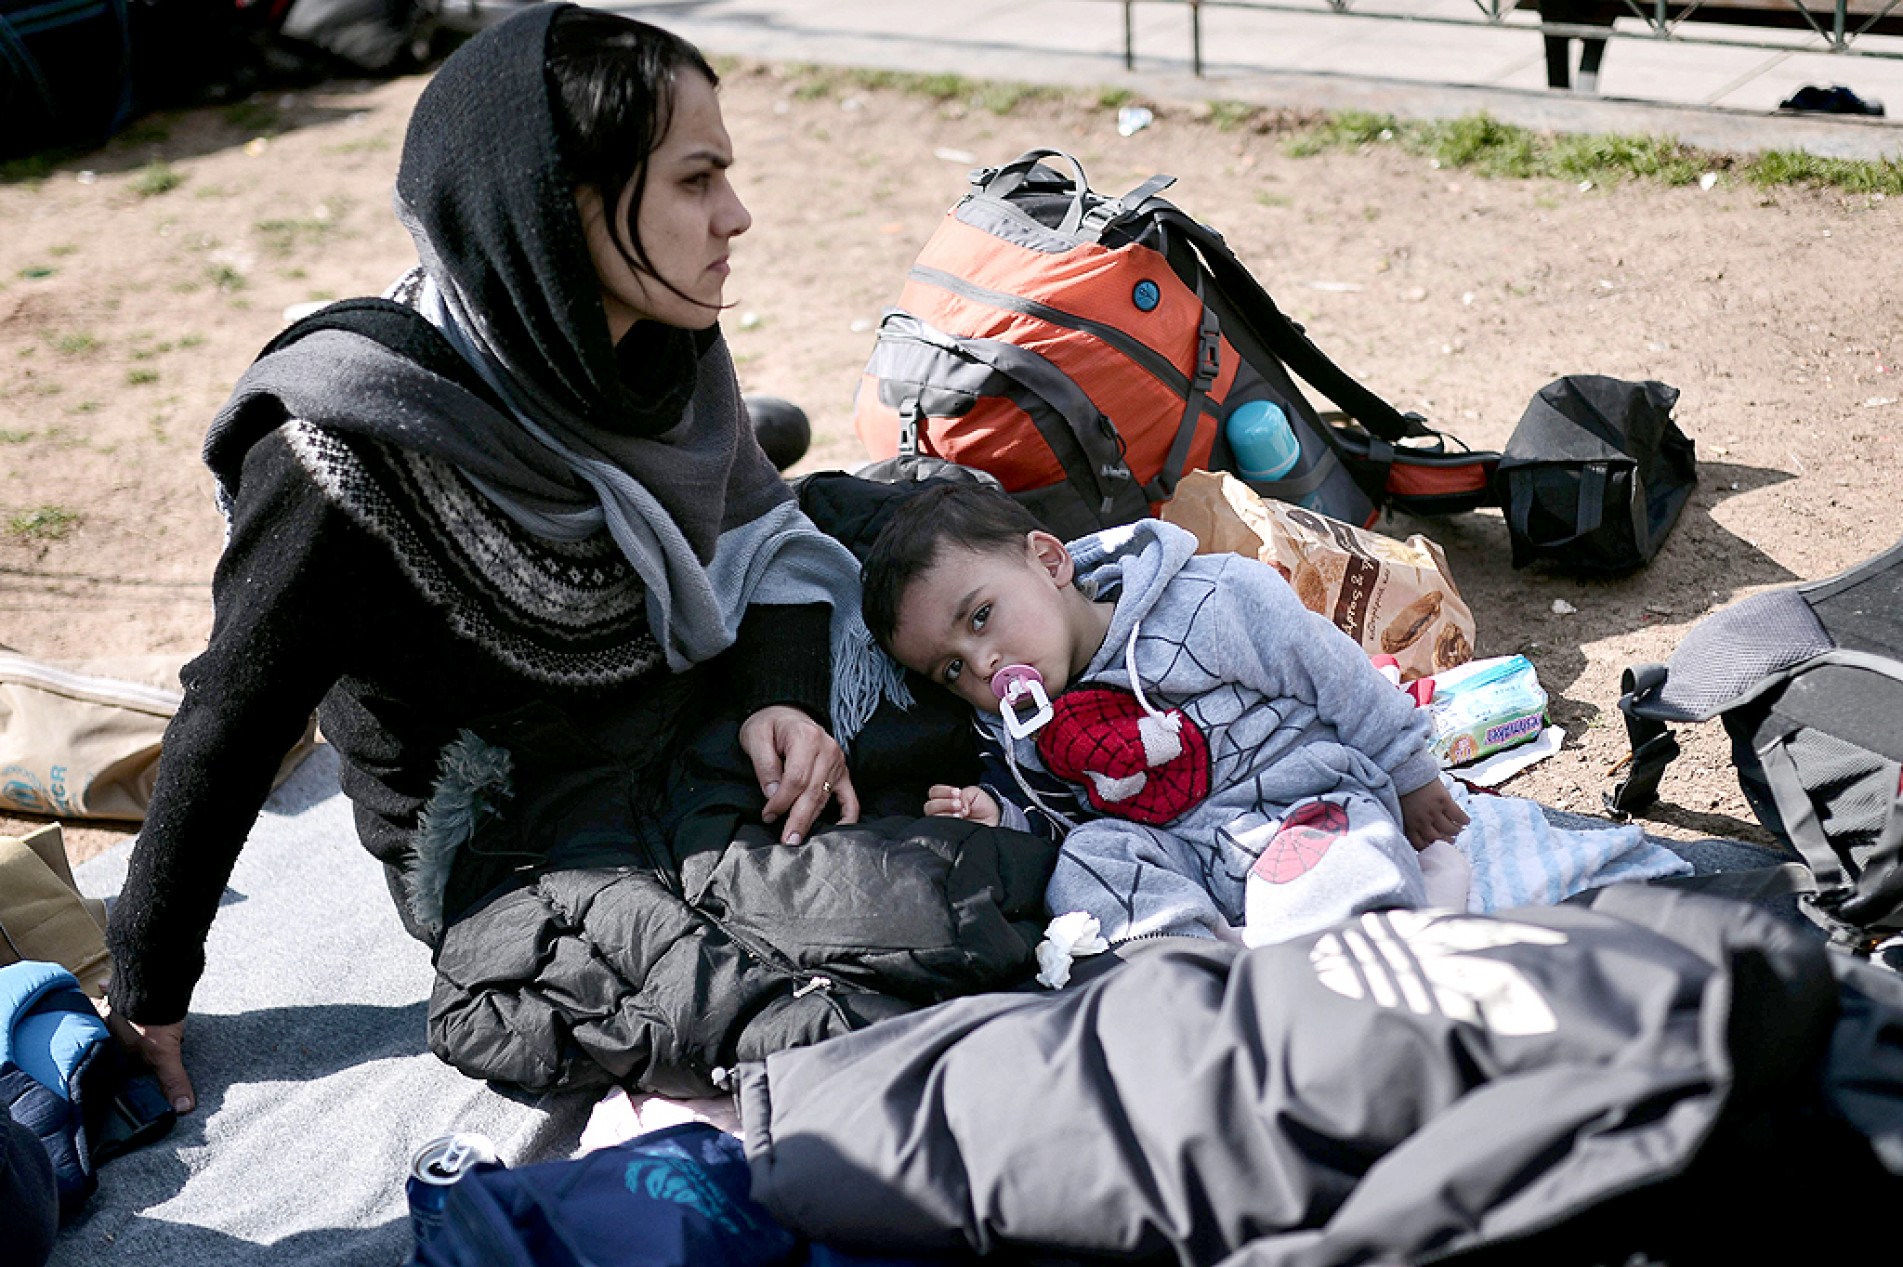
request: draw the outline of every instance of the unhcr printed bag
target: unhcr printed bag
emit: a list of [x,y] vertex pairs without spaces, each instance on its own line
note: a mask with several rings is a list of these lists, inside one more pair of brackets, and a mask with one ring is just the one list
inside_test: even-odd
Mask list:
[[0,649],[0,808],[64,818],[142,819],[154,783],[162,733],[183,698],[177,686],[182,657],[160,656],[63,666]]
[[[166,654],[126,657],[66,664],[40,661],[0,646],[0,809],[52,817],[143,821],[155,782],[163,732],[183,700],[177,684],[185,656]],[[314,747],[314,723],[285,759],[275,780],[281,782]]]

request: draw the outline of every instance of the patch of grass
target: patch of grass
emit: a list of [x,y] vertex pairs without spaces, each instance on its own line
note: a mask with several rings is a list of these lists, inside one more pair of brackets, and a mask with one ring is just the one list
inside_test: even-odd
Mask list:
[[203,344],[205,340],[203,334],[189,333],[179,336],[174,342],[174,346],[179,349],[188,349],[197,347]]
[[1256,202],[1262,206],[1276,208],[1284,208],[1292,205],[1292,199],[1288,196],[1266,191],[1258,191],[1255,195]]
[[24,430],[0,429],[0,444],[23,444],[32,438],[32,433]]
[[1808,185],[1840,188],[1853,193],[1903,194],[1903,160],[1888,158],[1872,161],[1826,158],[1794,151],[1768,151],[1744,166],[1743,175],[1761,189],[1784,185]]
[[335,230],[335,220],[327,216],[322,218],[314,217],[276,219],[260,221],[253,225],[267,252],[277,256],[288,256],[302,246],[320,244]]
[[[1772,151],[1750,158],[1696,149],[1668,136],[1620,134],[1555,135],[1509,125],[1482,114],[1434,122],[1404,122],[1385,115],[1343,111],[1301,130],[1283,146],[1290,156],[1301,157],[1391,143],[1406,152],[1432,158],[1442,167],[1468,170],[1487,177],[1514,179],[1544,178],[1606,185],[1630,179],[1680,186],[1695,183],[1707,172],[1729,171],[1764,189],[1795,185],[1838,188],[1850,193],[1903,195],[1903,159],[1858,160],[1826,158],[1793,151]],[[1550,210],[1559,203],[1545,198],[1537,204]]]
[[96,337],[85,331],[50,336],[48,341],[55,351],[65,355],[84,355],[97,350],[99,343]]
[[1563,177],[1600,182],[1615,176],[1657,180],[1670,185],[1691,184],[1712,167],[1711,156],[1702,154],[1668,136],[1595,134],[1559,136],[1551,140],[1551,163],[1554,173]]
[[1250,124],[1258,113],[1258,108],[1248,103],[1230,100],[1218,100],[1208,102],[1209,111],[1208,120],[1222,132],[1231,132]]
[[58,244],[48,248],[48,253],[56,258],[63,258],[74,254],[80,249],[74,244]]
[[205,200],[229,197],[234,191],[227,186],[212,184],[196,186],[193,192],[194,197]]
[[115,139],[116,144],[123,148],[161,144],[171,137],[170,123],[162,118],[149,116],[134,121],[121,131]]
[[228,264],[221,263],[207,267],[206,278],[220,290],[230,292],[242,289],[246,284],[246,278],[239,270]]
[[1292,157],[1306,157],[1326,152],[1351,150],[1395,138],[1397,123],[1393,116],[1361,111],[1346,111],[1326,116],[1314,126],[1300,131],[1285,144],[1285,151]]
[[131,184],[133,191],[141,197],[153,197],[169,192],[185,182],[185,175],[162,160],[155,160],[142,168]]
[[1544,174],[1536,133],[1502,123],[1483,113],[1448,121],[1423,125],[1418,143],[1445,167],[1476,167],[1483,175],[1521,179]]
[[394,143],[392,138],[387,132],[350,140],[324,147],[323,152],[328,155],[339,156],[385,152],[392,148]]
[[36,184],[44,181],[56,171],[61,161],[71,154],[61,151],[44,151],[39,153],[0,162],[0,184]]
[[897,92],[942,104],[957,101],[1001,115],[1009,114],[1027,101],[1050,99],[1064,95],[1062,91],[1047,86],[1001,81],[977,80],[951,73],[918,73],[870,69],[844,69],[801,64],[788,69],[794,98],[803,101],[824,100],[846,89]]
[[6,528],[9,535],[27,540],[52,541],[63,539],[80,523],[81,515],[68,507],[48,504],[16,512],[6,520]]
[[275,105],[255,100],[244,100],[225,106],[221,113],[226,124],[236,130],[255,135],[275,130],[280,121],[280,114]]
[[67,408],[66,412],[70,415],[82,415],[96,412],[104,408],[103,402],[92,400],[83,400]]
[[1046,86],[1003,82],[987,82],[980,85],[979,90],[975,95],[974,103],[998,116],[1009,115],[1021,105],[1035,101],[1052,99],[1062,94]]
[[19,278],[26,280],[38,280],[53,277],[58,270],[50,266],[42,265],[29,265],[19,270]]
[[128,386],[134,386],[149,385],[158,381],[159,375],[156,370],[145,368],[136,368],[128,371],[125,377],[125,381]]
[[805,101],[821,100],[830,96],[836,88],[835,78],[830,72],[817,68],[806,68],[801,73],[793,88],[793,95],[796,100]]
[[1136,94],[1128,88],[1112,87],[1101,90],[1097,95],[1096,104],[1099,109],[1108,110],[1115,110],[1133,102]]

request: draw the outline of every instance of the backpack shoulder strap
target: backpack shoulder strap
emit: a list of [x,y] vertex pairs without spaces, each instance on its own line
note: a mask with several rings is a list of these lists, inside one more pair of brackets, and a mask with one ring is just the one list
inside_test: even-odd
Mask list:
[[1418,415],[1402,413],[1333,363],[1306,335],[1302,328],[1280,311],[1273,299],[1228,247],[1221,235],[1161,198],[1151,198],[1130,212],[1150,215],[1195,246],[1209,272],[1258,341],[1298,375],[1380,439],[1390,443],[1438,434]]
[[1627,667],[1622,674],[1619,706],[1626,725],[1630,752],[1626,775],[1605,798],[1606,809],[1623,818],[1650,806],[1657,798],[1659,785],[1668,766],[1681,752],[1680,746],[1664,721],[1639,711],[1638,701],[1656,696],[1668,676],[1665,664],[1649,663]]

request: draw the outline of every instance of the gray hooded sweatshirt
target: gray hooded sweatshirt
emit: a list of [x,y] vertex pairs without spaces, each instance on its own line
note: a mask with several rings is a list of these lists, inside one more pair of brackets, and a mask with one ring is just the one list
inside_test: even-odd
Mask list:
[[1305,925],[1383,906],[1420,906],[1426,901],[1419,866],[1400,831],[1400,797],[1438,778],[1427,716],[1374,669],[1362,648],[1325,618],[1304,608],[1281,576],[1259,561],[1228,553],[1196,556],[1197,538],[1172,524],[1148,519],[1071,542],[1080,589],[1116,606],[1107,638],[1084,673],[1054,701],[1059,715],[1036,736],[1012,741],[994,716],[985,719],[1017,765],[1075,783],[1102,815],[1072,829],[1046,898],[1054,913],[1083,909],[1098,916],[1108,937],[1181,932],[1229,937],[1244,920],[1244,891],[1251,872],[1293,808],[1322,799],[1337,806],[1351,847],[1328,848],[1327,864],[1304,867],[1294,918]]

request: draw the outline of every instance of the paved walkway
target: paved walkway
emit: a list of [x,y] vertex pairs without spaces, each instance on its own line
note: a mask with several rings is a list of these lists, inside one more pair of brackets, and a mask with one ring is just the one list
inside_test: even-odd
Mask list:
[[[1522,13],[1506,28],[1392,20],[1336,13],[1204,9],[1202,40],[1204,76],[1192,75],[1189,9],[1180,3],[1153,0],[1135,5],[1135,69],[1125,70],[1122,5],[1106,0],[586,0],[668,26],[713,53],[1033,82],[1120,85],[1163,99],[1232,99],[1267,105],[1371,110],[1418,118],[1443,118],[1484,111],[1506,122],[1550,130],[1668,134],[1700,146],[1747,151],[1786,148],[1839,157],[1903,157],[1903,60],[1799,51],[1616,39],[1608,44],[1596,95],[1547,89],[1542,40]],[[1890,107],[1888,119],[1777,114],[1777,102],[1805,84],[1844,84]],[[1423,18],[1480,17],[1475,0],[1355,0]],[[1797,41],[1795,32],[1754,32],[1714,25],[1695,28],[1701,34]],[[1860,46],[1903,52],[1903,39],[1866,38]]]

